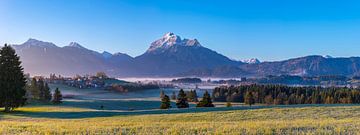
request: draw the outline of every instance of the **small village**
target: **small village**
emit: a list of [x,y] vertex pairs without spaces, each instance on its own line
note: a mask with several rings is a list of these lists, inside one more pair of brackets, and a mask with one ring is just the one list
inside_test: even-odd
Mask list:
[[163,84],[156,82],[129,82],[109,77],[103,72],[98,72],[94,75],[85,75],[83,76],[77,75],[73,77],[65,77],[61,75],[51,74],[47,77],[41,76],[36,76],[32,77],[38,80],[43,80],[47,83],[52,84],[57,84],[64,85],[80,89],[100,89],[119,92],[125,92],[142,90],[151,89],[157,89],[161,87],[172,87],[172,85],[167,84]]

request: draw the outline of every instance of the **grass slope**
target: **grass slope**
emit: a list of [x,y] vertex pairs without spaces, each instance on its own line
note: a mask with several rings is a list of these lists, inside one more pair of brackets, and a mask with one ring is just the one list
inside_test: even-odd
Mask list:
[[[18,109],[18,111],[12,114],[6,114],[0,113],[0,134],[290,134],[356,134],[360,132],[360,106],[346,106],[288,107],[279,107],[254,109],[244,108],[241,110],[225,110],[224,108],[206,109],[199,109],[203,111],[185,110],[170,110],[166,111],[160,110],[154,110],[146,113],[126,112],[102,111],[81,108],[45,106],[33,106]],[[59,117],[59,115],[73,115],[77,117]],[[90,112],[98,115],[90,116],[81,116],[84,115],[89,115]]]

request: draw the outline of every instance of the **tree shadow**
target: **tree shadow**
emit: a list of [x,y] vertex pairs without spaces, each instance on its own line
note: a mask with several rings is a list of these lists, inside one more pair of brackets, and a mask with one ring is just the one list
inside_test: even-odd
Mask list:
[[[59,106],[67,107],[71,107],[87,109],[100,110],[120,110],[125,111],[144,110],[148,110],[159,109],[161,103],[160,101],[156,101],[136,100],[67,100],[69,101],[65,101],[61,104]],[[176,103],[175,102],[171,102],[171,107],[176,107]],[[193,104],[190,104],[190,107],[194,107],[197,105]]]
[[185,109],[180,109],[174,108],[167,110],[154,109],[150,110],[135,110],[131,111],[111,110],[96,110],[92,111],[72,112],[38,112],[16,111],[11,114],[12,115],[17,116],[21,116],[35,118],[47,118],[70,119],[74,119],[89,118],[100,117],[123,116],[149,115],[164,114],[174,114],[191,113],[214,112],[221,111],[244,110],[258,109],[275,108],[289,108],[316,107],[327,107],[356,106],[360,106],[359,104],[323,104],[304,104],[302,105],[287,105],[265,106],[248,106],[226,107],[204,108],[197,108],[193,107]]
[[72,107],[88,109],[99,110],[145,110],[155,109],[159,108],[160,104],[160,102],[158,101],[150,101],[132,100],[81,100],[77,101],[66,101],[62,104],[60,106],[68,107]]
[[166,110],[162,110],[158,109],[154,110],[145,110],[127,111],[105,110],[94,111],[72,112],[35,112],[17,111],[12,114],[15,116],[22,116],[34,118],[49,118],[70,119],[75,119],[88,118],[101,117],[122,116],[127,116],[146,115],[167,114],[171,114],[192,113],[210,112],[221,111],[239,110],[252,109],[256,109],[263,108],[265,107],[258,106],[255,106],[251,107],[235,107],[229,108],[225,107],[211,108],[195,108],[179,109],[175,108]]

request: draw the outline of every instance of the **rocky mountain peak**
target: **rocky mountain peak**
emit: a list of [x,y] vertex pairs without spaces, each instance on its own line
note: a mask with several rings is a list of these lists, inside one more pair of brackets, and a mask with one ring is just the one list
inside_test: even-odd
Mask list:
[[83,49],[86,49],[78,43],[76,42],[69,42],[71,43],[67,46],[72,47]]
[[257,64],[261,63],[260,60],[259,60],[256,58],[253,58],[245,60],[241,61],[244,63],[251,64]]
[[46,42],[31,38],[30,37],[27,41],[22,44],[23,45],[30,47],[32,46],[43,47],[43,48],[46,47],[56,47],[56,45],[50,42]]
[[164,49],[169,48],[173,46],[201,46],[201,45],[197,39],[183,39],[179,36],[171,32],[167,32],[169,33],[164,34],[164,36],[157,40],[151,43],[151,45],[147,52],[149,52],[160,49]]
[[106,51],[104,51],[103,53],[102,51],[102,56],[107,59],[107,58],[111,58],[113,55],[110,53]]

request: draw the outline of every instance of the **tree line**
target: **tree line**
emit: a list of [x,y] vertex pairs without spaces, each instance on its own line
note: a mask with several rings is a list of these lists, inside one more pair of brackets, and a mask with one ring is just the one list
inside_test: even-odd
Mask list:
[[360,90],[358,89],[343,87],[329,87],[329,88],[309,86],[303,87],[294,87],[282,85],[259,85],[253,84],[255,85],[231,86],[224,86],[215,88],[212,94],[212,98],[216,101],[225,102],[238,102],[245,103],[251,105],[255,103],[271,105],[278,105],[301,104],[347,104],[360,103]]
[[61,92],[57,87],[55,90],[53,94],[52,94],[48,85],[49,84],[43,81],[45,80],[41,78],[39,79],[33,78],[29,86],[28,84],[26,90],[26,95],[28,102],[38,101],[43,102],[51,102],[55,104],[59,104],[62,103],[62,96]]
[[[180,89],[177,96],[176,97],[175,92],[172,93],[171,98],[171,99],[176,100],[176,107],[179,108],[189,108],[189,102],[193,102],[196,103],[196,107],[214,107],[214,104],[212,103],[212,99],[209,93],[206,91],[203,96],[201,100],[199,102],[198,97],[196,91],[196,90],[185,91],[182,89]],[[171,103],[170,97],[163,92],[165,91],[161,91],[160,94],[161,102],[160,109],[168,109],[172,107],[170,103]]]

